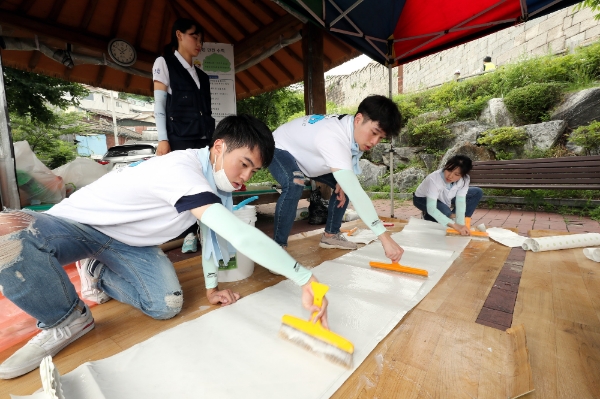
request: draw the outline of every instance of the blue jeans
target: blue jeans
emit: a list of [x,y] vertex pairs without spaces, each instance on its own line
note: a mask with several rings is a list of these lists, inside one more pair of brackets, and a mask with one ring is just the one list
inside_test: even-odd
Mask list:
[[181,309],[183,301],[182,291],[172,264],[159,247],[134,247],[116,240],[84,224],[46,214],[27,211],[0,212],[0,283],[4,296],[24,311],[38,320],[38,328],[51,328],[57,326],[71,314],[79,302],[79,297],[63,266],[88,257],[95,258],[105,265],[100,274],[98,287],[116,300],[132,305],[153,318],[166,319],[174,317]]
[[[483,190],[477,187],[469,187],[466,197],[466,204],[465,217],[471,217],[475,210],[483,195]],[[424,213],[424,219],[430,221],[437,222],[434,218],[427,213],[427,197],[418,197],[413,194],[413,205]],[[455,199],[453,198],[451,202],[452,209],[442,202],[438,200],[437,203],[437,209],[443,214],[448,217],[453,213],[455,213]]]
[[[301,198],[304,187],[304,174],[300,169],[295,159],[289,152],[280,149],[276,149],[272,163],[268,167],[273,176],[281,186],[282,192],[277,202],[275,214],[274,229],[274,240],[280,245],[287,246],[288,238],[295,218],[299,200]],[[349,199],[345,195],[345,202],[342,207],[338,207],[339,203],[337,195],[333,194],[329,202],[328,211],[328,215],[326,223],[325,232],[331,234],[335,234],[339,233],[343,217],[349,203]],[[332,173],[310,178],[327,185],[335,190],[337,182]]]

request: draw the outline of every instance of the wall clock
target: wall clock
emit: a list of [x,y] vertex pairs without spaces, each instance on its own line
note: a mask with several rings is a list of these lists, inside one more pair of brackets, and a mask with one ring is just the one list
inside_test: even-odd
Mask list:
[[118,64],[122,66],[127,67],[131,66],[135,63],[137,59],[137,55],[135,49],[131,44],[126,41],[122,39],[115,38],[110,41],[108,45],[108,52],[113,61]]

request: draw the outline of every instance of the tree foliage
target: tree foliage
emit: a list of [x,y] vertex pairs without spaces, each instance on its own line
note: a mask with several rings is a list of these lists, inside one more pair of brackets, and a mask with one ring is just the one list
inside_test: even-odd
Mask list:
[[76,113],[69,113],[57,112],[52,115],[50,123],[43,123],[28,116],[22,116],[15,113],[10,114],[11,123],[13,138],[14,142],[26,140],[37,157],[51,169],[56,168],[75,159],[77,153],[75,144],[61,140],[61,135],[78,134],[83,133],[84,127],[80,122],[81,116]]
[[585,151],[588,155],[600,148],[600,121],[595,121],[586,126],[581,126],[574,130],[571,134],[569,138],[569,142],[579,146],[583,147]]
[[154,103],[154,98],[152,97],[136,94],[131,93],[119,92],[118,94],[118,98],[121,99],[126,100],[129,98],[131,98],[135,100],[142,101],[149,103]]
[[557,83],[531,83],[529,85],[514,89],[505,96],[504,101],[508,110],[523,124],[529,124],[542,122],[544,118],[552,107],[561,100],[561,84]]
[[585,0],[575,6],[575,10],[578,11],[582,9],[583,7],[587,7],[591,9],[593,11],[599,11],[599,13],[595,15],[595,20],[600,20],[600,0]]
[[290,116],[304,110],[304,102],[303,95],[288,88],[282,88],[248,98],[237,102],[237,110],[238,114],[249,114],[264,122],[271,130],[275,130],[281,125],[287,122]]
[[64,81],[60,79],[5,67],[3,67],[7,101],[9,112],[13,115],[23,118],[29,118],[33,123],[56,124],[55,117],[56,115],[48,105],[63,109],[71,105],[79,105],[78,98],[88,96],[88,90],[80,84]]
[[513,147],[522,146],[527,140],[528,136],[524,129],[513,127],[501,127],[483,132],[477,140],[477,144],[483,145],[502,150],[507,150]]

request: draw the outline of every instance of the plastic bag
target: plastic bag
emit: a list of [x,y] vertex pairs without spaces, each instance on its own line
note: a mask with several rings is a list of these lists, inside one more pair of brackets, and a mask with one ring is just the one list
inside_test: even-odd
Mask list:
[[314,225],[325,224],[327,220],[328,210],[328,201],[322,199],[320,188],[317,187],[311,194],[309,199],[308,216],[308,223]]
[[359,219],[359,215],[358,214],[355,210],[351,209],[347,209],[345,212],[345,213],[342,220],[345,222],[347,222]]
[[[1,294],[0,295],[0,352],[20,343],[25,342],[30,338],[40,332],[36,325],[36,320],[24,312]],[[81,290],[80,279],[74,263],[72,263],[63,267],[75,288],[79,295]],[[97,303],[84,299],[89,308],[97,305]]]
[[56,175],[62,177],[67,190],[66,195],[67,197],[75,191],[97,180],[108,172],[106,166],[100,164],[89,158],[78,158],[51,171]]
[[14,142],[17,181],[21,198],[21,206],[34,205],[43,203],[50,204],[55,204],[60,202],[66,195],[65,185],[61,177],[57,176],[39,160],[32,151],[27,141]]

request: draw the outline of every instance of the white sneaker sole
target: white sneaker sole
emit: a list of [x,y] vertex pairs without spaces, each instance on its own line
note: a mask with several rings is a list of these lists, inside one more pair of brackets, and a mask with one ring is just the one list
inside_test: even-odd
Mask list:
[[112,298],[105,293],[103,292],[100,294],[87,294],[81,293],[81,298],[95,303],[99,305],[107,302],[111,300]]
[[96,326],[93,318],[90,323],[81,330],[80,332],[73,336],[67,341],[66,341],[61,345],[54,348],[44,356],[38,359],[34,359],[18,368],[9,369],[9,370],[0,371],[0,379],[12,379],[21,376],[30,372],[38,368],[41,362],[44,357],[49,356],[53,357],[60,352],[60,351],[73,342],[90,331]]
[[321,248],[330,249],[336,249],[353,250],[358,248],[353,248],[345,247],[338,245],[334,245],[321,242],[320,241],[319,245]]

